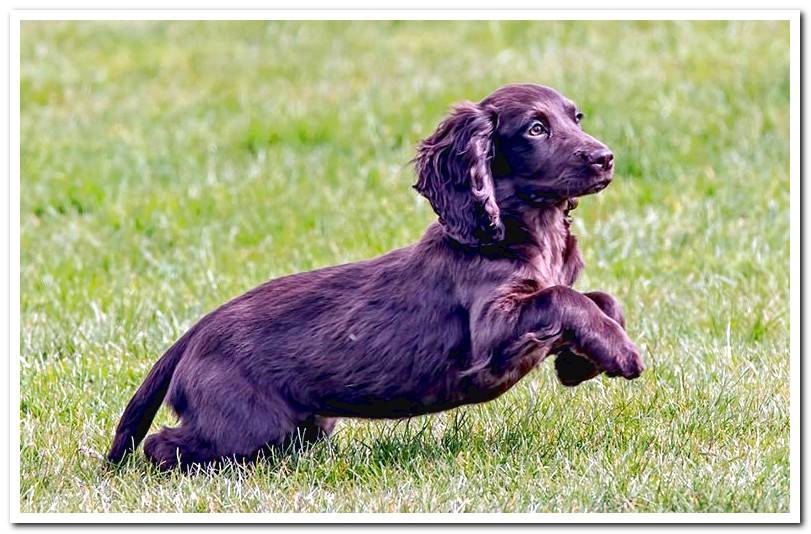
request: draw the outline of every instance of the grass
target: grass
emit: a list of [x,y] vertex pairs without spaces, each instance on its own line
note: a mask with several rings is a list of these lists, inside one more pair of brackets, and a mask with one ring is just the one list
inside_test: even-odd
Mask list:
[[[21,53],[21,509],[26,512],[137,511],[151,512],[428,511],[786,512],[789,507],[789,169],[789,22],[538,22],[68,22],[23,22]],[[543,365],[497,401],[435,416],[388,422],[342,421],[334,438],[305,453],[194,476],[157,474],[140,454],[118,472],[105,473],[95,455],[106,450],[123,407],[158,356],[202,314],[271,277],[374,256],[417,240],[435,215],[409,186],[415,178],[408,164],[416,142],[429,134],[452,102],[480,99],[502,83],[530,80],[557,87],[583,107],[587,130],[610,145],[617,156],[617,179],[607,191],[581,201],[574,222],[588,268],[576,287],[611,291],[625,303],[630,336],[642,347],[649,371],[634,383],[600,378],[570,391],[557,384],[551,364]],[[163,409],[155,424],[172,424],[171,415]]]

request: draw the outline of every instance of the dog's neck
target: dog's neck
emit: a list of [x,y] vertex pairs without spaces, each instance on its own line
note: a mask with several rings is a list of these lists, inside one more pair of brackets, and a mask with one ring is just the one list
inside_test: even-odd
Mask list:
[[578,205],[578,200],[574,198],[565,199],[565,200],[561,202],[566,204],[563,210],[564,215],[567,225],[571,223],[571,217],[570,212],[576,209]]
[[458,242],[446,233],[440,224],[435,225],[435,231],[454,248],[469,250],[493,259],[507,258],[516,260],[528,266],[542,287],[550,285],[572,285],[582,269],[583,263],[578,250],[576,238],[570,233],[571,213],[577,206],[577,199],[564,199],[552,202],[529,202],[514,195],[504,195],[499,201],[501,221],[504,226],[504,238],[497,242],[472,246]]
[[505,226],[505,239],[503,244],[513,255],[530,264],[538,266],[538,277],[550,285],[557,284],[571,285],[574,281],[582,268],[582,262],[576,244],[576,240],[570,232],[571,212],[578,205],[575,199],[565,199],[554,203],[520,204],[502,211],[502,220]]
[[551,237],[564,236],[568,234],[571,220],[570,213],[577,205],[575,200],[564,199],[556,202],[536,203],[531,204],[523,202],[502,209],[502,220],[505,226],[506,241],[508,245],[544,249]]
[[553,199],[537,194],[521,191],[514,180],[501,180],[496,183],[496,203],[499,207],[502,221],[505,227],[505,237],[504,244],[511,249],[524,250],[531,255],[555,253],[556,242],[561,240],[566,241],[565,236],[569,236],[570,213],[577,205],[577,199]]

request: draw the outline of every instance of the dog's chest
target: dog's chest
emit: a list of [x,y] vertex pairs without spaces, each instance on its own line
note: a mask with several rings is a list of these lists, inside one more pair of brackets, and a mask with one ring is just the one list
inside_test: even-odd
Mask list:
[[569,232],[568,223],[561,221],[559,225],[554,226],[547,231],[537,236],[538,246],[528,258],[527,265],[527,273],[541,288],[557,285],[572,286],[583,267],[582,259],[577,248],[576,238]]
[[573,285],[583,266],[582,260],[577,249],[575,238],[567,233],[558,239],[551,239],[544,248],[535,249],[535,253],[531,255],[526,255],[524,260],[517,264],[513,264],[513,269],[508,279],[495,290],[496,296],[493,302],[493,308],[510,315],[520,309],[522,303],[531,298],[544,289],[556,285],[562,285],[569,286]]
[[531,260],[528,267],[528,274],[537,284],[541,288],[557,285],[569,285],[567,277],[565,275],[564,263],[561,256],[557,256],[550,258],[539,255]]

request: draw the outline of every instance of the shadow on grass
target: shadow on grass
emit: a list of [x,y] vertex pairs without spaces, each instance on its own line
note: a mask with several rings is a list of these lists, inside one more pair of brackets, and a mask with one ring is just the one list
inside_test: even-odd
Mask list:
[[285,476],[292,473],[306,473],[324,483],[350,482],[378,477],[383,471],[394,470],[421,477],[427,467],[455,466],[461,458],[469,454],[483,454],[503,458],[506,463],[511,456],[525,453],[528,447],[532,447],[534,453],[544,455],[556,447],[554,434],[541,444],[539,434],[530,428],[530,419],[515,420],[512,413],[507,415],[496,429],[474,429],[467,411],[456,411],[443,420],[434,416],[399,420],[383,427],[369,425],[346,439],[339,439],[345,429],[340,429],[328,439],[317,443],[304,443],[296,438],[283,450],[268,448],[260,451],[255,459],[243,460],[226,459],[217,465],[191,467],[185,471],[161,471],[147,461],[142,454],[135,453],[119,466],[105,465],[106,473],[139,473],[160,479],[171,479],[177,476]]

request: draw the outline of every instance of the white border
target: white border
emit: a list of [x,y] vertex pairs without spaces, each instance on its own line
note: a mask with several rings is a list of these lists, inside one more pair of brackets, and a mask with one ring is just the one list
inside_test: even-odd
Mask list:
[[799,10],[645,10],[601,10],[475,9],[463,10],[441,9],[331,9],[320,10],[286,9],[267,10],[251,9],[229,10],[204,9],[200,10],[171,9],[69,10],[39,10],[26,9],[12,11],[12,20],[214,20],[433,20],[683,20],[795,20],[799,21]]
[[11,512],[13,519],[20,509],[20,369],[21,362],[20,351],[20,321],[21,315],[20,296],[20,145],[20,20],[12,14],[9,24],[10,81],[9,79],[9,134],[10,140],[9,161],[10,178],[9,183],[9,241],[10,255],[9,284],[10,322],[11,332],[9,364],[10,368],[10,410],[14,426],[10,438],[11,473],[9,477]]
[[800,196],[801,182],[801,149],[800,144],[801,122],[800,64],[801,42],[799,12],[790,21],[790,288],[790,410],[790,513],[796,515],[796,521],[800,521],[801,504],[800,500],[801,476],[800,466],[801,452],[801,373],[801,338],[802,326],[800,322],[801,316],[801,257],[800,253],[801,239],[801,200]]
[[[10,520],[15,523],[312,523],[629,523],[798,523],[800,519],[800,298],[798,290],[800,286],[800,201],[798,193],[800,182],[800,75],[800,11],[796,10],[568,10],[372,10],[204,10],[26,10],[12,11],[9,19],[10,31],[10,155],[10,271],[9,284],[11,336],[10,341],[11,412],[14,424],[11,433]],[[416,20],[525,20],[790,20],[791,67],[790,74],[790,181],[790,237],[790,342],[791,350],[790,379],[790,489],[790,511],[786,513],[481,513],[457,514],[427,513],[222,513],[20,513],[19,477],[20,403],[20,302],[19,298],[20,250],[19,234],[20,168],[20,106],[19,93],[20,71],[20,25],[23,20],[224,20],[289,19],[382,20],[393,19]]]
[[787,513],[602,513],[368,513],[199,513],[100,513],[17,513],[11,520],[15,523],[125,523],[129,524],[166,523],[279,523],[288,524],[311,523],[471,523],[524,524],[548,523],[552,524],[605,523],[759,523],[763,524],[786,523],[796,523],[800,520]]

